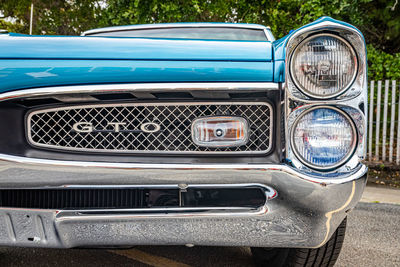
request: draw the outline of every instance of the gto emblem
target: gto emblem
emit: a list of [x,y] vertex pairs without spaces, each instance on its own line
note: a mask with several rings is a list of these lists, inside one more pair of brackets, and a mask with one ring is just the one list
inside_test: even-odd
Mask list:
[[152,122],[147,122],[143,124],[140,127],[141,130],[146,133],[153,133],[158,132],[161,128],[159,124]]
[[[106,124],[108,125],[106,126],[111,126],[113,127],[112,131],[117,133],[122,131],[127,132],[138,132],[153,133],[157,132],[161,130],[161,126],[158,124],[154,122],[147,122],[140,125],[140,131],[136,130],[123,129],[123,127],[127,124],[124,122],[110,122]],[[80,133],[104,132],[111,132],[109,131],[111,130],[103,129],[95,129],[92,123],[88,122],[78,122],[73,124],[73,130]]]

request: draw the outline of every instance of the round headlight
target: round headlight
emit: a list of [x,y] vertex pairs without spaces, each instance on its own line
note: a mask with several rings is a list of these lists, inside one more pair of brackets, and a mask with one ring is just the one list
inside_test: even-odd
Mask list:
[[305,39],[298,46],[292,54],[290,64],[290,70],[293,81],[302,92],[310,97],[319,98],[328,98],[336,96],[340,94],[350,87],[354,80],[357,72],[357,58],[354,50],[346,40],[335,35],[329,34],[318,34]]
[[309,167],[324,170],[335,168],[347,161],[354,151],[356,144],[357,138],[355,126],[349,116],[339,109],[331,107],[317,107],[309,110],[296,119],[292,128],[291,134],[293,151],[301,162]]

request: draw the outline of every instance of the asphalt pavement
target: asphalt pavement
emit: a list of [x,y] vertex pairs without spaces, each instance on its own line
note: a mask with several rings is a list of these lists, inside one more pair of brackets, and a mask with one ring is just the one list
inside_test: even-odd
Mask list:
[[[170,266],[174,267],[187,266],[254,266],[252,260],[250,249],[241,247],[195,247],[191,248],[180,246],[140,246],[129,249],[44,249],[20,248],[0,248],[0,266],[120,266]],[[348,226],[344,246],[336,266],[400,266],[400,205],[376,203],[359,203],[353,212],[349,214]]]
[[[369,203],[359,203],[356,208],[349,216],[345,240],[339,259],[336,266],[341,266],[345,267],[354,266],[400,266],[400,205]],[[397,192],[400,194],[400,190]]]

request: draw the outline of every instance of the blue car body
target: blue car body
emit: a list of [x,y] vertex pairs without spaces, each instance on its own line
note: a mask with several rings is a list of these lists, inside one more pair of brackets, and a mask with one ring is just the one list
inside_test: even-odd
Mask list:
[[73,37],[11,36],[2,38],[0,44],[0,76],[3,81],[0,89],[2,92],[24,88],[45,86],[116,83],[149,82],[252,82],[260,81],[265,82],[273,81],[273,54],[271,42],[264,42],[192,40],[185,40],[101,37]]

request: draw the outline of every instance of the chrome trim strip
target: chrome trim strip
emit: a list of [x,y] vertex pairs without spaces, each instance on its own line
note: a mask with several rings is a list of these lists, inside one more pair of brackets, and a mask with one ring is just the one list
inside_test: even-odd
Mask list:
[[157,169],[164,170],[189,171],[196,170],[245,170],[274,171],[287,173],[295,176],[301,179],[315,183],[320,183],[325,185],[330,184],[342,184],[357,179],[366,173],[368,169],[364,164],[360,164],[355,168],[342,173],[338,172],[328,176],[324,173],[302,171],[284,164],[153,164],[131,163],[96,162],[74,161],[69,161],[55,160],[32,158],[0,154],[0,162],[10,162],[16,164],[25,164],[42,168],[51,167],[71,167],[73,168],[80,167],[88,169],[91,168],[99,169],[99,168],[129,171],[144,170],[153,170]]
[[271,31],[269,26],[265,28],[264,31],[265,35],[266,35],[268,40],[272,42],[276,40]]
[[[216,28],[214,27],[221,28],[235,28],[252,29],[265,30],[266,28],[265,26],[256,24],[243,24],[211,23],[189,23],[185,24],[175,23],[161,23],[159,24],[146,24],[132,25],[120,26],[108,27],[93,29],[83,32],[80,36],[87,36],[93,34],[106,32],[123,31],[135,30],[148,29],[171,28]],[[272,40],[267,40],[270,41]]]
[[222,90],[226,90],[230,91],[237,90],[252,91],[279,90],[279,84],[271,82],[237,82],[233,83],[151,83],[129,84],[115,84],[85,85],[65,86],[43,87],[18,90],[13,91],[0,94],[0,101],[4,101],[19,98],[25,98],[43,96],[50,96],[66,94],[114,93],[121,92],[131,92],[142,91],[146,92],[159,91],[176,91],[181,90],[188,91],[205,90],[203,91]]
[[[194,216],[198,217],[219,216],[217,217],[226,216],[230,217],[241,216],[262,215],[268,212],[267,206],[265,205],[260,208],[253,209],[251,208],[248,209],[239,207],[221,208],[216,207],[206,208],[182,208],[160,209],[138,209],[120,210],[120,214],[113,212],[115,210],[102,210],[74,211],[62,210],[57,213],[56,218],[62,220],[73,220],[92,219],[94,220],[110,218],[117,219],[127,218],[154,217],[164,218],[171,217],[175,218],[184,217],[190,217]],[[127,213],[129,214],[122,214]]]
[[[66,151],[97,152],[109,153],[154,154],[195,154],[212,155],[219,154],[217,155],[250,154],[265,154],[271,151],[274,132],[273,117],[274,119],[274,112],[271,104],[267,102],[241,102],[237,101],[219,102],[174,102],[160,103],[156,102],[148,103],[123,103],[101,104],[75,105],[56,108],[39,109],[28,113],[25,120],[26,126],[26,133],[27,139],[30,145],[41,148],[47,148]],[[145,106],[178,106],[176,105],[183,106],[214,105],[227,105],[266,106],[268,107],[270,114],[270,121],[268,149],[260,151],[251,150],[237,151],[185,151],[163,150],[122,150],[86,148],[66,147],[51,145],[36,142],[32,139],[31,130],[31,119],[34,115],[48,112],[72,110],[76,109],[85,108],[114,107]]]
[[[46,187],[43,189],[52,189],[67,188],[78,189],[80,188],[85,189],[89,188],[98,189],[109,188],[116,189],[139,188],[150,188],[173,189],[180,189],[184,185],[178,184],[163,184],[159,185],[155,184],[142,184],[140,185],[65,185],[57,187]],[[275,192],[272,188],[260,183],[239,183],[237,184],[184,184],[185,188],[242,188],[255,187],[259,187],[263,189],[268,192]],[[29,188],[23,187],[23,189],[40,189],[38,188]],[[17,189],[16,187],[12,189]]]

